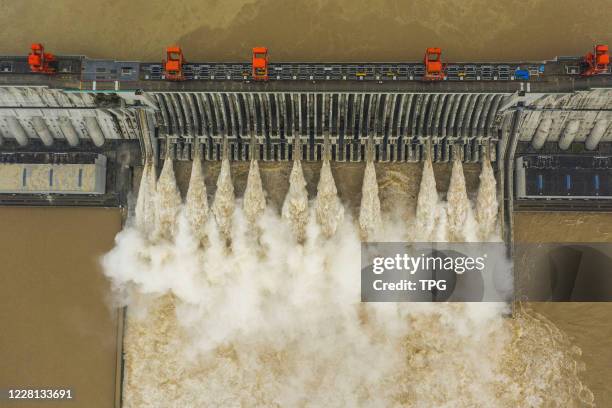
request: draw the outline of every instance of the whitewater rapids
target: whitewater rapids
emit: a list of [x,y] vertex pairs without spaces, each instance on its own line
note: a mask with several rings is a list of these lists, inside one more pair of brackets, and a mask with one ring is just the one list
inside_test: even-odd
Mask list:
[[[128,306],[124,344],[125,368],[123,396],[125,407],[539,407],[592,405],[593,395],[581,384],[578,352],[561,332],[542,317],[519,308],[515,318],[506,318],[507,304],[360,303],[360,241],[373,239],[384,241],[402,220],[388,219],[382,214],[374,162],[366,165],[358,220],[340,201],[329,161],[323,163],[316,198],[309,200],[300,160],[294,162],[287,195],[280,212],[267,204],[257,162],[252,161],[244,197],[235,198],[229,161],[223,162],[210,209],[200,161],[194,164],[185,204],[180,199],[170,160],[165,161],[158,181],[152,164],[145,165],[134,218],[116,238],[116,246],[102,261],[121,304]],[[468,199],[461,163],[454,161],[449,192],[439,193],[431,163],[425,161],[414,223],[405,223],[406,241],[469,241],[500,240],[495,180],[490,163],[484,162],[475,204]]]

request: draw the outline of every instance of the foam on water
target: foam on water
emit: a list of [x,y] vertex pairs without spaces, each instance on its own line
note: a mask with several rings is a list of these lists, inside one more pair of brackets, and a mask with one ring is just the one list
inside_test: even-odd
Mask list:
[[[166,195],[163,201],[175,207],[163,210],[180,216],[173,226],[165,220],[166,232],[149,241],[139,222],[118,234],[116,247],[103,259],[103,266],[123,304],[128,304],[125,344],[124,402],[126,407],[454,407],[539,407],[592,405],[592,395],[579,380],[578,350],[549,321],[521,308],[515,318],[506,318],[507,305],[481,303],[449,304],[364,304],[360,302],[359,257],[361,213],[367,227],[377,224],[379,203],[376,194],[374,165],[366,170],[359,224],[352,221],[349,211],[339,220],[337,204],[320,204],[322,218],[317,224],[308,222],[308,198],[300,163],[295,161],[281,217],[261,202],[260,181],[253,180],[243,208],[235,207],[228,162],[224,164],[218,181],[216,223],[204,222],[210,244],[198,246],[189,219],[195,219],[175,201],[175,181],[162,171],[157,193],[145,188],[143,194]],[[460,164],[448,195],[448,211],[455,233],[463,233],[458,223],[468,202]],[[424,188],[429,189],[419,205],[444,206],[432,199],[430,170],[424,170]],[[262,227],[259,241],[244,238],[256,213]],[[186,207],[206,208],[204,204],[196,206],[188,201],[197,199],[198,186],[192,186]],[[336,225],[332,238],[318,239],[326,225]],[[146,210],[139,197],[135,216],[138,220]],[[225,251],[225,233],[232,239],[232,251]],[[325,185],[318,190],[330,195],[336,189]],[[248,177],[259,178],[254,164]],[[436,217],[421,207],[421,216]],[[191,184],[202,183],[195,172]],[[235,220],[229,228],[223,217]],[[384,240],[386,232],[382,226],[379,237]],[[327,203],[339,203],[326,196]],[[424,231],[432,229],[427,221]]]

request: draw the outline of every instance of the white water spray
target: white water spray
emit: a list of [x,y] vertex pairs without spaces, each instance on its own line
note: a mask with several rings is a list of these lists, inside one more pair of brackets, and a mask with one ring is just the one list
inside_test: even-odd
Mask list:
[[447,214],[448,240],[452,242],[475,241],[476,239],[475,233],[476,229],[470,202],[468,198],[462,164],[460,160],[454,158],[452,166],[450,185],[447,194]]
[[344,217],[344,209],[338,197],[337,190],[330,166],[329,160],[324,160],[321,168],[319,181],[317,189],[317,195],[315,203],[315,209],[316,219],[320,226],[323,234],[326,238],[331,238],[335,233],[338,226],[342,221]]
[[266,208],[266,201],[261,179],[257,160],[251,160],[249,172],[247,180],[247,184],[244,195],[243,206],[244,211],[247,221],[252,224],[256,224]]
[[215,194],[212,209],[220,232],[228,241],[231,236],[232,222],[235,205],[234,189],[231,177],[230,165],[228,159],[223,159],[217,182],[217,190]]
[[176,223],[179,211],[182,203],[179,191],[176,184],[172,160],[167,158],[164,163],[157,185],[156,204],[155,214],[156,220],[156,226],[154,234],[157,239],[171,239],[174,235],[176,231]]
[[308,220],[308,195],[306,189],[306,182],[303,173],[300,160],[294,160],[293,167],[290,175],[289,186],[289,190],[285,198],[282,209],[282,216],[289,224],[294,234],[295,238],[298,242],[303,242],[305,238],[305,231]]
[[154,227],[155,223],[156,193],[156,180],[155,169],[151,161],[146,161],[144,166],[140,184],[135,213],[135,223],[137,228],[147,234],[151,233]]
[[206,244],[206,235],[205,226],[209,216],[209,209],[207,196],[207,192],[202,169],[202,162],[197,156],[193,162],[189,186],[186,196],[185,210],[187,221],[191,228],[193,234],[202,246]]
[[146,181],[148,180],[151,167],[147,161],[143,167],[142,175],[137,198],[135,212],[135,224],[136,228],[143,230],[148,225],[146,224],[145,209],[147,204],[147,200],[153,196],[147,192],[148,185]]
[[488,157],[483,160],[479,187],[476,200],[476,217],[479,227],[479,238],[483,241],[488,241],[492,239],[496,231],[497,225],[498,203],[496,193],[496,181],[490,161]]
[[434,231],[436,226],[436,222],[438,218],[438,193],[436,187],[436,182],[431,161],[429,158],[424,161],[422,174],[417,202],[415,228],[416,241],[427,242],[434,240]]
[[368,240],[375,241],[381,232],[382,226],[381,206],[378,191],[378,186],[375,167],[373,161],[367,161],[362,188],[362,193],[359,217],[359,222],[361,237],[364,241]]
[[[225,238],[210,232],[210,246],[185,248],[187,222],[179,222],[174,235],[147,241],[141,231],[128,228],[117,236],[117,246],[104,258],[104,268],[116,288],[134,292],[124,301],[129,305],[125,342],[124,404],[128,407],[378,407],[573,406],[587,405],[593,398],[578,380],[573,352],[567,348],[564,337],[547,322],[522,311],[515,320],[502,317],[505,306],[488,304],[361,304],[359,294],[359,232],[349,216],[338,222],[333,239],[317,240],[318,231],[308,228],[308,201],[301,166],[296,160],[281,217],[256,204],[259,221],[264,222],[261,239],[268,256],[260,257],[260,243],[240,238],[248,228],[247,208],[237,210],[234,228],[226,229],[236,248],[229,254],[222,250]],[[234,201],[228,163],[219,176],[217,223],[223,214],[233,217]],[[453,172],[449,205],[458,197],[471,205],[456,185],[466,187],[462,172]],[[175,180],[160,176],[158,192],[174,197]],[[361,203],[375,213],[379,197],[370,197]],[[373,195],[377,188],[364,181],[364,188]],[[298,244],[292,237],[296,230],[302,239]],[[366,176],[375,183],[375,173],[366,171]],[[138,204],[137,219],[145,206]],[[189,184],[199,183],[197,176]]]

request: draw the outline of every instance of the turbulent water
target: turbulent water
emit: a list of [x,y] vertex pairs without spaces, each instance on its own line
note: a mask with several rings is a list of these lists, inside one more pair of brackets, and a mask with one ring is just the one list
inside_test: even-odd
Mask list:
[[228,159],[224,159],[222,162],[221,169],[217,182],[217,190],[214,197],[212,208],[220,233],[227,239],[231,238],[232,221],[232,217],[235,206],[235,202],[234,189],[231,178],[230,164]]
[[367,161],[362,188],[362,195],[359,216],[359,223],[361,231],[361,236],[363,240],[375,241],[380,235],[382,226],[381,207],[378,192],[378,187],[375,167],[373,161]]
[[[468,242],[477,240],[475,234],[476,230],[470,201],[468,199],[462,165],[460,159],[453,159],[450,184],[447,194],[447,215],[448,241],[453,242]],[[493,211],[497,214],[497,205]]]
[[306,186],[300,160],[294,161],[292,170],[290,176],[290,186],[282,208],[282,216],[289,224],[294,234],[295,239],[299,242],[304,243],[306,226],[309,218],[308,197]]
[[320,226],[323,234],[326,238],[332,237],[336,231],[344,216],[344,209],[338,197],[337,190],[331,170],[329,160],[324,160],[320,173],[320,177],[317,190],[317,196],[315,202],[315,207],[316,219]]
[[[323,164],[316,199],[309,201],[300,161],[295,161],[281,215],[267,206],[256,161],[252,163],[242,207],[234,196],[228,161],[223,163],[213,206],[214,217],[209,217],[200,165],[195,164],[185,206],[179,203],[170,160],[166,162],[156,186],[148,181],[153,168],[146,164],[135,214],[136,222],[118,235],[116,246],[102,261],[121,301],[128,306],[125,343],[124,405],[130,407],[565,407],[592,405],[592,395],[579,380],[578,350],[551,323],[529,311],[518,308],[515,318],[504,317],[506,305],[481,303],[449,304],[397,303],[360,303],[360,236],[384,240],[388,231],[382,223],[374,163],[367,163],[358,222],[340,203],[329,164]],[[415,226],[404,226],[416,239],[460,240],[471,239],[471,233],[490,240],[497,230],[497,203],[490,164],[484,163],[474,214],[467,195],[460,162],[454,162],[451,184],[444,201],[437,193],[432,165],[425,161]],[[150,202],[164,203],[174,208],[156,208],[164,214],[149,218]],[[150,239],[145,219],[152,219],[158,234]],[[248,238],[254,222],[260,226],[258,241]]]
[[155,214],[156,219],[153,225],[155,225],[154,236],[156,240],[171,240],[176,233],[176,219],[180,210],[181,204],[181,199],[180,194],[176,185],[172,160],[166,159],[163,166],[157,185]]
[[207,242],[207,235],[204,227],[209,217],[209,210],[206,187],[200,158],[196,158],[193,163],[190,180],[189,188],[186,195],[185,202],[185,213],[186,219],[191,227],[191,231],[201,247],[204,247]]
[[492,240],[496,232],[496,222],[498,203],[496,193],[496,182],[491,164],[489,160],[485,158],[480,176],[480,183],[476,200],[476,217],[479,227],[479,237],[481,241],[487,241]]
[[246,218],[251,224],[256,224],[266,208],[266,201],[259,170],[258,163],[256,160],[252,160],[250,166],[248,178],[243,200],[243,207]]
[[416,216],[416,240],[423,242],[436,241],[435,230],[438,223],[440,212],[438,195],[435,178],[431,161],[428,158],[424,163],[417,203]]
[[149,162],[144,165],[140,184],[135,213],[135,222],[138,229],[146,233],[151,232],[155,225],[154,218],[155,220],[156,180],[155,168],[152,163]]

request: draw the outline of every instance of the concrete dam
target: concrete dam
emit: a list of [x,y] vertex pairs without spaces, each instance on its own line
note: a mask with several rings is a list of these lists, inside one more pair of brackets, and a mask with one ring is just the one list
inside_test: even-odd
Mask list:
[[[432,81],[429,64],[422,63],[340,64],[266,63],[265,79],[257,77],[253,63],[180,63],[180,80],[172,80],[163,63],[143,63],[56,56],[46,64],[47,73],[34,72],[27,57],[0,57],[0,159],[5,164],[43,161],[66,164],[78,159],[80,152],[100,153],[108,159],[105,191],[96,194],[64,194],[57,185],[49,187],[54,199],[30,193],[24,184],[27,176],[19,176],[2,188],[1,202],[71,202],[123,205],[133,182],[132,174],[148,156],[156,162],[166,157],[181,161],[193,160],[198,150],[205,161],[220,161],[225,155],[232,161],[286,162],[299,158],[306,162],[320,162],[328,150],[332,163],[360,163],[371,157],[375,163],[417,163],[428,157],[435,163],[446,163],[457,157],[466,164],[481,162],[485,156],[492,161],[507,214],[511,214],[514,201],[525,207],[602,208],[610,194],[610,147],[612,140],[612,99],[610,67],[606,66],[595,75],[584,75],[584,60],[579,57],[562,57],[540,62],[504,63],[447,63]],[[564,156],[566,182],[553,180]],[[596,183],[597,188],[586,194],[584,184]],[[571,168],[577,156],[582,157],[579,170]]]
[[[356,64],[268,62],[267,49],[254,48],[252,63],[186,63],[179,47],[170,47],[163,63],[103,60],[46,54],[41,44],[33,44],[30,56],[0,56],[0,204],[16,206],[89,206],[122,208],[123,229],[115,238],[114,247],[99,261],[116,294],[119,312],[116,343],[115,406],[224,406],[237,401],[246,406],[322,406],[402,406],[415,400],[425,407],[440,404],[440,396],[425,390],[441,389],[456,406],[524,406],[534,401],[581,406],[594,400],[579,381],[576,357],[549,323],[528,316],[515,301],[534,286],[533,295],[547,294],[547,270],[537,269],[538,286],[527,280],[520,267],[533,245],[521,246],[516,212],[579,211],[612,210],[612,77],[609,65],[589,63],[587,57],[560,57],[544,61],[485,63],[440,63],[440,49],[428,49],[423,62]],[[359,251],[370,241],[492,244],[501,249],[505,297],[483,304],[438,298],[434,291],[424,293],[425,303],[365,301],[359,298]],[[563,280],[554,300],[575,300],[581,292]],[[595,277],[598,269],[566,262],[570,274]],[[499,282],[482,282],[483,295]]]

